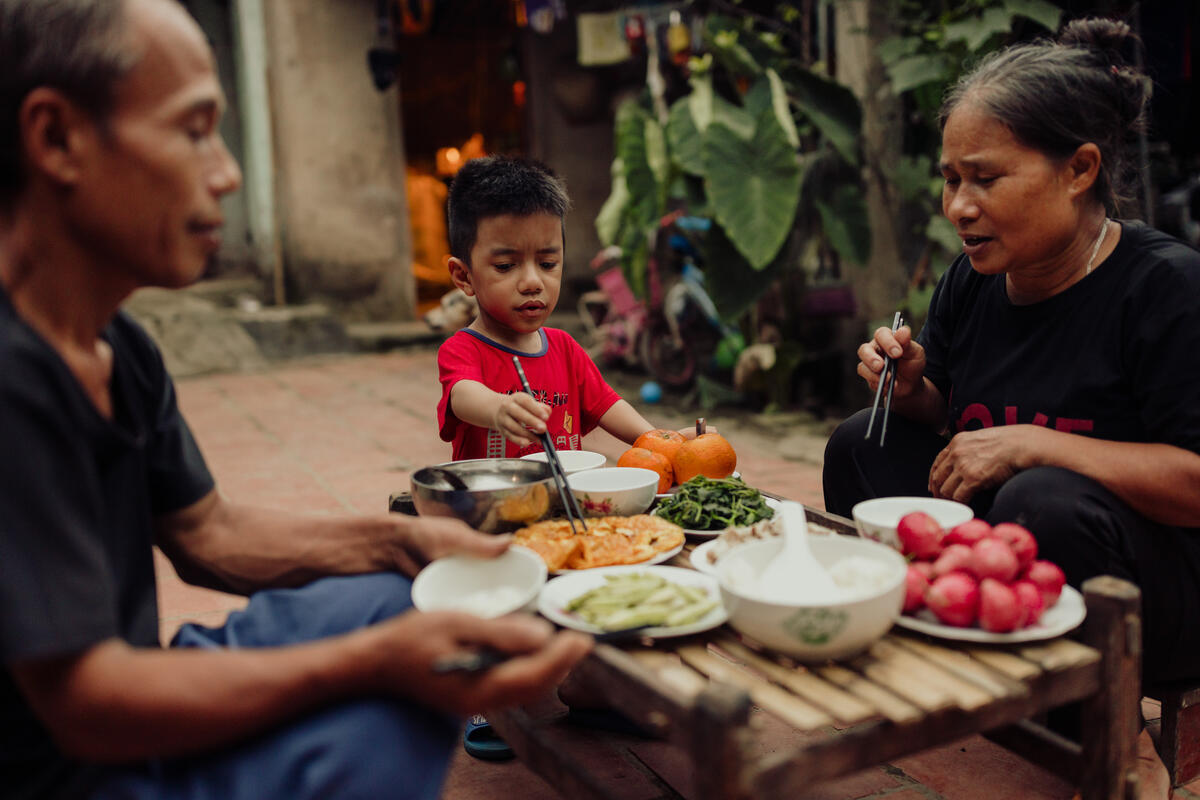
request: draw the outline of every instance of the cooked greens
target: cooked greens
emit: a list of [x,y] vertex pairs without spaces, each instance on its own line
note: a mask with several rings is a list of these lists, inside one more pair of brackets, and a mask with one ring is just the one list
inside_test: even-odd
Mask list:
[[718,606],[718,601],[702,588],[682,585],[665,579],[658,575],[643,573],[629,573],[605,576],[605,583],[574,598],[566,606],[566,610],[577,614],[591,624],[608,631],[620,630],[646,625],[661,627],[681,626],[696,621]]
[[676,493],[660,502],[655,512],[659,516],[686,529],[706,531],[722,530],[728,527],[749,525],[774,516],[774,510],[766,504],[763,496],[759,490],[747,485],[739,478],[712,479],[702,476],[697,476],[682,484]]

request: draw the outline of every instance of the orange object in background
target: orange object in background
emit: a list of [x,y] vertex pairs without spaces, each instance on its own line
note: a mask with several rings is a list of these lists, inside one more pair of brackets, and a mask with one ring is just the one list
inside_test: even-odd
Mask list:
[[683,443],[679,448],[672,462],[676,481],[681,484],[698,475],[716,479],[729,477],[736,469],[737,457],[733,447],[724,437],[716,433],[706,433]]
[[666,429],[656,429],[644,433],[636,439],[632,446],[636,448],[644,448],[661,454],[666,457],[668,461],[673,463],[674,457],[680,447],[686,440],[684,436],[677,431]]
[[674,480],[673,468],[670,460],[662,454],[642,447],[634,446],[628,450],[618,459],[617,466],[649,469],[659,474],[657,493],[663,493],[670,489]]

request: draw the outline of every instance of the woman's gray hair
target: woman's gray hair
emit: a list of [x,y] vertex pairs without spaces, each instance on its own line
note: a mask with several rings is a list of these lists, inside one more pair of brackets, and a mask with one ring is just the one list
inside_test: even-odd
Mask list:
[[19,122],[20,107],[30,92],[41,86],[59,90],[96,119],[103,121],[111,111],[114,100],[114,86],[134,65],[138,58],[125,35],[125,0],[0,0],[0,205],[10,203],[24,187]]
[[1056,39],[1013,46],[989,55],[948,90],[938,118],[943,130],[949,116],[961,103],[970,101],[1010,129],[1019,142],[1057,160],[1070,157],[1082,144],[1093,142],[1101,152],[1101,167],[1093,190],[1110,215],[1117,215],[1119,206],[1134,196],[1139,166],[1134,145],[1146,122],[1146,108],[1151,92],[1150,80],[1125,55],[1141,43],[1126,23],[1105,19],[1092,18],[1071,21]]

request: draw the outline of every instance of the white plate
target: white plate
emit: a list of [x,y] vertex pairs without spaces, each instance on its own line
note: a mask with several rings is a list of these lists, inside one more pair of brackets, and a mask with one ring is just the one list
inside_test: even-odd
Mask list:
[[[687,535],[699,538],[714,538],[724,532],[727,529],[707,530],[683,529]],[[765,504],[777,512],[780,507],[780,502],[770,497],[764,497]],[[649,513],[657,514],[657,507]],[[660,499],[666,495],[658,495]]]
[[565,607],[572,600],[587,591],[605,583],[605,575],[624,574],[633,572],[655,574],[677,584],[703,588],[719,605],[698,621],[683,626],[647,628],[639,633],[645,637],[664,638],[690,635],[717,627],[726,621],[728,615],[720,602],[719,585],[714,578],[687,568],[674,567],[629,565],[625,566],[601,567],[578,571],[551,580],[544,585],[540,594],[538,606],[540,613],[548,619],[562,626],[594,634],[604,631],[586,622],[576,615],[565,611]]
[[689,557],[690,561],[694,568],[703,573],[715,576],[716,572],[716,565],[710,562],[707,557],[708,553],[717,543],[715,539],[711,539],[696,546],[691,552]]
[[1072,630],[1082,622],[1087,611],[1081,593],[1069,586],[1064,586],[1058,602],[1043,614],[1037,623],[1030,627],[1008,633],[994,633],[978,628],[967,628],[945,625],[937,622],[931,611],[924,609],[916,616],[901,615],[896,621],[897,626],[942,638],[961,641],[1002,644],[1035,641],[1058,637]]
[[[642,562],[630,565],[620,565],[624,566],[639,567],[658,564],[668,560],[681,552],[683,547],[683,541],[671,550],[661,552]],[[579,573],[592,572],[599,569],[606,569],[609,567],[594,567],[583,569],[566,569],[551,571],[550,574],[555,576]]]

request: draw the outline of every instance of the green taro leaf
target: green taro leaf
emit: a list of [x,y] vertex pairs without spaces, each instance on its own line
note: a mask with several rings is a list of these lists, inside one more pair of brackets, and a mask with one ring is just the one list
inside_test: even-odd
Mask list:
[[656,119],[648,115],[645,119],[644,137],[647,163],[660,190],[664,190],[669,178],[670,165],[665,131]]
[[684,171],[694,175],[704,175],[704,168],[701,131],[698,127],[692,110],[691,95],[679,99],[671,108],[667,130],[667,136],[673,156]]
[[615,158],[611,167],[612,187],[611,193],[604,203],[596,219],[595,225],[599,240],[606,247],[615,243],[619,232],[621,218],[630,202],[630,196],[624,174],[624,167],[620,158]]
[[930,218],[925,230],[926,238],[936,243],[953,256],[958,254],[962,247],[962,240],[956,233],[954,225],[945,217],[939,214]]
[[662,192],[648,156],[646,135],[647,121],[651,121],[649,113],[633,101],[627,101],[618,109],[616,125],[617,156],[623,164],[626,187],[633,202],[632,208],[635,218],[646,224],[651,224],[661,216],[660,196]]
[[900,193],[903,200],[911,202],[925,199],[928,195],[928,188],[930,184],[932,161],[928,155],[922,154],[916,157],[910,156],[902,156],[892,171],[891,179]]
[[1005,0],[1004,5],[1006,11],[1013,16],[1019,16],[1030,19],[1046,28],[1052,32],[1056,32],[1060,25],[1062,13],[1061,9],[1045,0]]
[[822,226],[826,236],[832,246],[842,257],[860,265],[866,264],[871,251],[871,232],[868,222],[865,196],[860,186],[844,182],[824,197],[816,197],[814,201],[822,220]]
[[720,225],[712,227],[705,237],[703,245],[705,284],[722,320],[732,323],[753,306],[770,286],[796,259],[795,237],[791,235],[777,257],[763,269],[757,270],[752,267],[725,234]]
[[[711,122],[719,123],[732,131],[740,138],[748,141],[754,137],[756,129],[756,117],[741,107],[733,104],[719,96],[713,95],[711,103]],[[708,126],[701,128],[707,136]]]
[[1011,17],[1005,10],[998,8],[988,8],[983,11],[982,15],[974,15],[946,25],[945,30],[945,38],[946,42],[964,41],[972,52],[976,51],[993,36],[999,34],[1007,34],[1011,29]]
[[776,254],[792,229],[798,202],[802,175],[799,161],[773,111],[769,110],[760,115],[752,139],[745,140],[727,126],[715,121],[707,129],[704,139],[706,186],[716,218],[732,241],[754,269],[763,269]]
[[760,79],[752,86],[745,99],[745,110],[756,120],[764,111],[773,110],[779,123],[793,148],[799,148],[800,142],[790,107],[786,89],[778,74],[772,69],[768,69]]
[[940,54],[921,54],[903,58],[887,68],[893,91],[898,94],[928,83],[941,82],[946,79],[950,66],[947,56]]
[[792,99],[804,114],[847,162],[853,165],[858,165],[858,141],[861,129],[862,112],[861,107],[853,92],[846,87],[809,70],[798,68],[788,71],[786,76]]
[[881,62],[885,65],[891,65],[903,57],[913,55],[921,45],[921,38],[913,36],[896,36],[886,39],[877,49],[877,54]]

